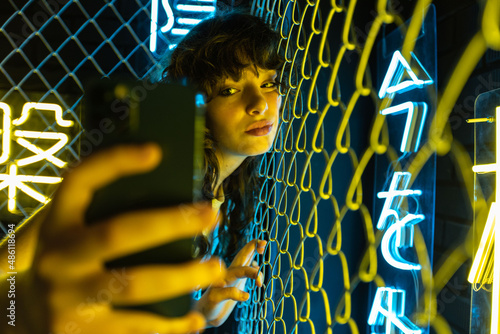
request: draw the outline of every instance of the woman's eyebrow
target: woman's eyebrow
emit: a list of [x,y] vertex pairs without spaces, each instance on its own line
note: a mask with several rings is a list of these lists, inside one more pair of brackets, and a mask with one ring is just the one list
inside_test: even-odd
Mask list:
[[226,84],[230,84],[239,82],[241,80],[236,80],[236,79],[230,76],[228,76],[228,77],[221,81],[222,86],[223,85]]
[[269,79],[273,79],[277,76],[278,72],[275,70],[264,70],[266,71],[261,71],[261,73],[260,73],[263,78],[267,80]]
[[265,76],[266,80],[265,81],[271,80],[272,81],[276,80],[277,76],[277,73],[272,73],[274,74],[270,74]]

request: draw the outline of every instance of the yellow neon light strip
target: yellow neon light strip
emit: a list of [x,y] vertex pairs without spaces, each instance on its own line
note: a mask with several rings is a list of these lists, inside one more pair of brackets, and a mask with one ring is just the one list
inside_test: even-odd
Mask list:
[[0,107],[3,111],[3,125],[0,134],[2,134],[2,153],[0,157],[0,164],[5,163],[8,159],[10,155],[10,147],[11,125],[11,110],[10,106],[4,103],[0,102]]
[[[494,247],[496,236],[500,235],[500,223],[496,223],[496,218],[499,217],[499,207],[497,204],[500,199],[498,192],[500,189],[500,164],[498,160],[500,156],[500,105],[496,109],[495,119],[496,127],[496,154],[497,164],[475,165],[472,170],[477,173],[496,173],[495,196],[495,202],[491,205],[487,220],[480,243],[478,251],[475,256],[471,270],[468,279],[471,284],[482,284],[490,283],[491,264],[493,261],[493,273],[492,277],[493,285],[491,297],[492,297],[491,319],[490,332],[497,333],[500,327],[498,313],[499,315],[500,293],[500,246]],[[491,256],[492,251],[495,253]]]
[[472,167],[473,172],[478,173],[487,173],[496,172],[497,168],[497,165],[495,164],[485,164],[481,165],[476,165]]
[[492,283],[487,281],[489,274],[488,266],[493,248],[495,238],[494,234],[495,222],[496,204],[494,201],[491,205],[487,220],[481,239],[480,244],[472,265],[471,270],[468,277],[468,281],[472,284],[478,284],[482,285],[488,283]]
[[65,120],[63,118],[63,111],[60,105],[49,103],[37,103],[29,102],[24,104],[22,111],[21,117],[12,121],[12,124],[17,126],[25,123],[29,117],[30,111],[33,109],[54,111],[55,115],[56,122],[59,126],[64,127],[71,127],[74,123],[73,121]]
[[[499,327],[499,319],[498,315],[499,311],[500,295],[500,247],[497,240],[497,244],[495,248],[495,255],[493,280],[492,301],[491,326],[491,333],[498,333]],[[500,179],[499,175],[500,171],[500,164],[498,160],[500,157],[500,105],[496,109],[496,156],[497,162],[496,181],[496,203],[500,199],[498,193],[500,190]],[[495,232],[496,236],[500,236],[500,225],[498,222],[495,226]],[[495,209],[495,216],[498,217],[499,211],[497,206]]]

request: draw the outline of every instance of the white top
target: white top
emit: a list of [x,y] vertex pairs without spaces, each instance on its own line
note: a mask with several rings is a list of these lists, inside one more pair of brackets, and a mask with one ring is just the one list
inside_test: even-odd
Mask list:
[[[219,242],[218,235],[218,229],[220,221],[220,208],[225,200],[224,192],[220,191],[217,198],[212,199],[212,209],[217,212],[217,223],[213,229],[207,229],[203,231],[203,235],[207,238],[211,246],[210,252],[202,258],[202,262],[208,260],[215,251],[217,247]],[[193,293],[193,297],[196,301],[200,299],[202,295],[202,289],[198,289]],[[220,260],[221,264],[222,266],[222,260]]]
[[210,251],[208,255],[214,254],[219,242],[218,237],[218,230],[221,217],[220,212],[220,208],[225,201],[225,197],[221,186],[218,196],[212,200],[212,209],[218,213],[216,218],[217,222],[213,229],[207,229],[202,233],[208,240],[211,245]]

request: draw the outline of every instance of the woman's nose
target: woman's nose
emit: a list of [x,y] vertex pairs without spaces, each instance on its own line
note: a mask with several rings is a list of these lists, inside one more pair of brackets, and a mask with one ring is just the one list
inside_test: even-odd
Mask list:
[[247,103],[247,113],[250,115],[259,115],[264,113],[267,111],[268,107],[267,101],[265,97],[260,90],[261,89],[256,89],[248,92]]

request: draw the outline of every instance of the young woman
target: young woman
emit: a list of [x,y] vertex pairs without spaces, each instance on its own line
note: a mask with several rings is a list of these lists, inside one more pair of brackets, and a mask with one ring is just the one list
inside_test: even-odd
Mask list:
[[[15,327],[2,320],[0,327],[4,333],[179,333],[193,332],[209,326],[217,326],[224,322],[238,301],[247,300],[248,294],[243,291],[246,279],[251,278],[259,285],[263,283],[252,263],[253,255],[264,252],[265,242],[255,240],[248,242],[244,235],[254,215],[255,204],[260,184],[257,174],[257,157],[270,149],[279,125],[279,111],[281,103],[277,80],[282,61],[278,54],[279,36],[258,18],[241,14],[226,14],[204,21],[191,31],[172,54],[160,80],[167,81],[186,79],[207,95],[206,170],[204,188],[205,197],[212,201],[213,207],[194,205],[188,221],[184,209],[178,207],[124,213],[91,226],[85,224],[83,217],[94,191],[120,177],[153,169],[162,157],[156,144],[119,146],[92,155],[65,177],[52,202],[32,219],[22,224],[16,232],[16,242]],[[147,265],[119,270],[107,270],[102,264],[108,260],[192,235],[200,236],[199,248],[202,255],[218,254],[227,264],[227,269],[218,259],[198,260],[182,265]],[[198,286],[205,290],[192,313],[180,318],[169,319],[150,313],[112,308],[112,305],[134,305],[167,299],[192,291]],[[0,277],[0,308],[6,310],[13,302],[6,297],[12,286],[7,277]],[[6,250],[0,254],[2,270],[9,272]],[[131,237],[137,234],[137,221],[141,221],[140,237]]]
[[[237,301],[246,300],[248,295],[243,289],[246,277],[256,278],[257,269],[250,266],[252,261],[251,251],[256,248],[261,254],[266,243],[253,241],[242,247],[247,240],[245,234],[253,218],[261,183],[257,174],[260,155],[268,151],[272,146],[279,124],[279,113],[281,102],[277,72],[284,63],[278,52],[280,37],[257,17],[233,13],[206,20],[197,25],[176,48],[168,60],[168,65],[162,73],[162,81],[177,81],[185,78],[206,94],[207,102],[206,122],[208,130],[206,137],[204,195],[214,203],[220,214],[218,231],[214,232],[219,238],[202,238],[201,251],[206,254],[211,248],[215,254],[221,256],[229,267],[226,281],[222,286],[210,287],[197,303],[197,307],[206,317],[209,325],[218,326],[227,318]],[[258,286],[262,282],[257,278]]]

